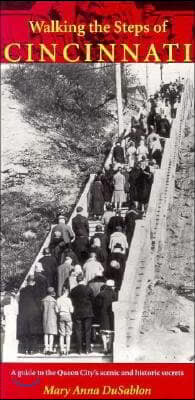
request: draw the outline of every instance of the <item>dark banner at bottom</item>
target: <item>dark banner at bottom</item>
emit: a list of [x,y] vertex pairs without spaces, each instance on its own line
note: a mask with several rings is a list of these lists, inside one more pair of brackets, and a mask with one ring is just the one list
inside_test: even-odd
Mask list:
[[188,364],[96,364],[36,363],[5,363],[1,365],[1,399],[51,399],[105,399],[129,399],[133,398],[142,399],[194,399],[194,394],[193,387],[194,365]]

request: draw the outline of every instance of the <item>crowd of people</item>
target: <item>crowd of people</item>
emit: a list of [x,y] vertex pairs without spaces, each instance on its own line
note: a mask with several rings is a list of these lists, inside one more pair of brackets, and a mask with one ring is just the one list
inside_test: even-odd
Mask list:
[[[29,275],[27,279],[27,285],[20,290],[18,325],[18,330],[17,334],[21,344],[23,352],[28,353],[32,352],[44,343],[44,354],[53,354],[55,341],[59,336],[59,349],[61,355],[70,353],[71,341],[75,343],[78,354],[91,352],[91,344],[96,340],[98,332],[102,345],[105,354],[111,353],[114,333],[114,318],[112,308],[112,303],[117,300],[123,279],[127,257],[129,252],[137,219],[144,218],[156,169],[160,168],[164,144],[170,133],[172,119],[176,116],[175,111],[176,103],[180,101],[183,84],[177,79],[175,83],[162,84],[159,92],[149,98],[149,106],[148,115],[143,109],[138,118],[132,118],[131,131],[115,144],[112,154],[112,161],[108,167],[97,173],[89,191],[88,202],[88,218],[84,215],[82,207],[78,206],[76,210],[76,215],[72,220],[72,228],[67,224],[64,215],[59,215],[57,225],[52,229],[50,242],[48,247],[44,249],[42,258],[36,263],[34,273]],[[96,221],[95,233],[91,238],[89,223],[90,219]],[[122,214],[122,209],[125,205],[127,211],[125,217]]]

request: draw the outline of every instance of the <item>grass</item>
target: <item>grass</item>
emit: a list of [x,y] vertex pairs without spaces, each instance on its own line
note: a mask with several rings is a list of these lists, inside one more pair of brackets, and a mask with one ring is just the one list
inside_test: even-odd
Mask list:
[[[1,252],[1,290],[9,290],[18,288],[31,265],[43,242],[50,228],[48,221],[56,219],[56,204],[54,203],[44,204],[38,203],[37,199],[33,199],[21,192],[15,191],[11,191],[2,194],[2,225],[1,229],[3,240]],[[32,230],[36,235],[36,237],[28,240],[24,238],[23,233],[27,230]]]

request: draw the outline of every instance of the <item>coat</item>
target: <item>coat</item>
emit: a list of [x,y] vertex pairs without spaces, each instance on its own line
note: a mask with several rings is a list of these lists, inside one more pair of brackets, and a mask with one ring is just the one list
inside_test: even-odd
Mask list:
[[96,297],[100,292],[100,288],[104,285],[105,285],[106,280],[105,279],[102,275],[102,277],[96,276],[95,278],[88,282],[88,286],[92,289],[94,297]]
[[60,232],[61,234],[61,236],[65,243],[70,243],[71,241],[74,237],[74,235],[71,228],[67,224],[63,223],[59,223],[52,229],[51,236],[51,242],[50,244],[52,244],[54,238],[55,240],[55,232]]
[[129,210],[126,215],[125,217],[126,233],[128,245],[130,246],[132,239],[135,227],[136,221],[137,219],[141,218],[141,215],[137,212],[134,210]]
[[84,216],[80,215],[82,214],[77,214],[72,220],[72,228],[74,232],[76,238],[77,237],[84,236],[88,237],[89,235],[89,226],[88,219]]
[[79,319],[92,318],[93,316],[93,310],[92,306],[94,298],[92,289],[89,287],[81,283],[82,284],[78,284],[75,288],[71,290],[70,295],[74,308],[74,317]]
[[170,124],[167,118],[162,118],[159,123],[159,132],[160,136],[161,136],[165,138],[169,138],[170,134],[171,125]]
[[48,284],[48,280],[44,274],[39,272],[35,272],[34,277],[35,275],[35,283],[36,283],[35,287],[37,298],[37,299],[41,300],[42,298],[46,296],[47,292]]
[[92,258],[89,258],[86,262],[83,267],[83,270],[86,282],[90,281],[92,279],[96,276],[98,276],[104,273],[104,269],[101,263],[98,261]]
[[48,295],[43,299],[42,300],[43,322],[43,330],[44,334],[48,334],[57,335],[57,318],[56,305],[57,305],[56,301],[52,296]]
[[91,189],[91,209],[93,214],[96,215],[103,215],[104,211],[104,193],[103,186],[101,182],[102,181],[96,180],[98,181],[94,181],[94,182]]
[[37,294],[35,286],[30,286],[30,285],[20,290],[19,307],[19,311],[17,327],[17,337],[18,339],[25,336],[37,335],[41,335],[43,333],[42,322],[42,316],[40,304],[39,299],[37,299]]
[[114,232],[116,231],[116,227],[119,226],[121,226],[124,231],[124,220],[122,216],[117,215],[112,217],[111,218],[108,224],[107,229],[108,234],[110,235]]
[[130,172],[130,176],[129,180],[130,184],[130,192],[131,200],[133,201],[137,201],[143,204],[148,204],[151,188],[153,181],[153,176],[149,171],[149,167],[146,167],[144,171],[140,168],[133,168]]
[[44,270],[43,273],[46,277],[48,282],[48,285],[53,287],[56,283],[57,267],[57,261],[55,257],[56,256],[50,255],[46,256],[43,256],[39,261],[42,265]]
[[65,282],[69,276],[71,269],[72,271],[72,266],[64,262],[64,263],[57,267],[57,294],[59,298],[62,294],[62,288]]
[[80,214],[76,214],[78,215],[72,219],[72,227],[75,234],[75,239],[73,243],[73,247],[76,254],[79,260],[79,262],[83,262],[83,261],[87,256],[87,255],[89,248],[89,242],[88,238],[89,234],[89,226],[88,219]]
[[112,309],[112,302],[117,300],[117,296],[113,289],[107,286],[105,286],[96,297],[96,305],[98,309],[99,307],[100,313],[100,329],[103,330],[114,330],[114,315]]
[[91,244],[94,242],[92,241],[96,238],[99,238],[101,243],[101,247],[105,255],[105,257],[107,256],[108,246],[109,242],[108,244],[108,239],[106,234],[102,232],[96,232],[93,236],[91,240]]
[[124,152],[123,148],[120,146],[118,145],[114,147],[113,152],[113,157],[115,161],[115,162],[123,164],[124,162],[125,164]]
[[106,173],[102,175],[101,180],[103,187],[104,198],[105,202],[111,202],[113,193],[113,184],[112,180],[113,176],[108,172],[106,172]]

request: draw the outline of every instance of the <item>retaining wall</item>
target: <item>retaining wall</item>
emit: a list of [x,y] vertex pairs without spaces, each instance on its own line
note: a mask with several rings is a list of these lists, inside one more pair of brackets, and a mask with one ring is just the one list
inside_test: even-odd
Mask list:
[[175,181],[175,176],[178,154],[185,128],[186,120],[192,103],[192,96],[189,79],[185,84],[185,90],[182,96],[181,102],[178,107],[176,117],[173,121],[170,138],[166,140],[162,159],[161,168],[155,172],[146,218],[140,221],[136,221],[136,225],[126,265],[123,281],[119,295],[118,301],[113,304],[115,332],[113,358],[114,362],[130,362],[134,360],[136,356],[136,351],[147,288],[149,283],[151,284],[156,277],[156,268],[155,270],[157,256],[165,241],[167,216],[168,208],[173,204],[173,200]]

